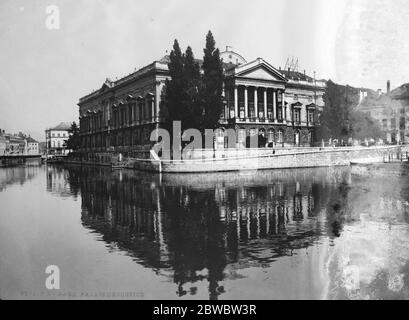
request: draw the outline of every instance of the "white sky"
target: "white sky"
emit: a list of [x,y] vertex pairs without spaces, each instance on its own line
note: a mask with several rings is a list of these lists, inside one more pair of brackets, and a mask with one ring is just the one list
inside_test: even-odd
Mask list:
[[[35,138],[44,140],[44,129],[64,121],[77,121],[78,111],[76,104],[81,96],[100,87],[106,77],[119,77],[162,57],[171,47],[175,38],[179,40],[183,49],[190,44],[198,58],[202,57],[205,35],[211,29],[221,50],[229,45],[248,60],[262,57],[277,67],[284,66],[287,57],[294,56],[298,58],[301,71],[305,69],[309,75],[316,71],[318,78],[329,78],[341,83],[372,88],[384,88],[388,78],[394,87],[409,81],[409,18],[409,1],[405,0],[218,0],[195,1],[181,0],[75,0],[0,0],[0,128],[13,132],[24,131],[32,134]],[[45,26],[46,15],[45,10],[48,4],[58,5],[61,13],[61,30],[48,30]]]

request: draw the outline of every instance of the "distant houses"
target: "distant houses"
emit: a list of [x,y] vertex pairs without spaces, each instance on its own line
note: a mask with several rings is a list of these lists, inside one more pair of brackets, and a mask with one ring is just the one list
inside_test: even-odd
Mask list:
[[18,134],[6,133],[5,130],[0,129],[0,156],[9,155],[41,155],[45,154],[50,155],[67,155],[71,151],[67,149],[66,144],[70,134],[71,124],[67,122],[62,122],[56,126],[48,129],[45,132],[46,138],[46,142],[39,142],[30,136],[20,132]]
[[34,139],[30,136],[28,136],[20,132],[19,134],[13,134],[7,133],[3,130],[0,130],[0,155],[40,155],[39,142]]
[[369,115],[378,121],[382,130],[385,134],[386,142],[392,144],[409,143],[409,84],[405,84],[391,91],[391,84],[388,80],[386,93],[382,93],[380,89],[376,92],[369,94],[363,99],[358,107],[359,110]]

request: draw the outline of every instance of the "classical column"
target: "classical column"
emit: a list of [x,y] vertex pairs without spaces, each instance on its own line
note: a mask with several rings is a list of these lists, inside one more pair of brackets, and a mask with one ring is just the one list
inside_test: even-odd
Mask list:
[[235,114],[235,118],[237,119],[239,118],[238,109],[238,88],[235,84],[234,89],[234,102]]
[[275,89],[273,92],[273,119],[276,123],[277,117],[277,111],[276,107],[277,99],[277,94]]
[[264,119],[267,119],[267,88],[264,88]]
[[245,112],[245,119],[249,118],[248,117],[248,95],[247,86],[245,86],[244,89],[244,96]]
[[287,118],[287,117],[285,113],[285,107],[284,96],[284,92],[280,93],[282,94],[281,101],[281,105],[283,118],[283,122],[285,125]]
[[258,112],[258,89],[256,86],[254,89],[254,107],[256,119],[260,118],[259,117]]
[[151,117],[150,121],[155,122],[156,118],[156,111],[155,100],[153,96],[152,96],[150,101],[151,105]]

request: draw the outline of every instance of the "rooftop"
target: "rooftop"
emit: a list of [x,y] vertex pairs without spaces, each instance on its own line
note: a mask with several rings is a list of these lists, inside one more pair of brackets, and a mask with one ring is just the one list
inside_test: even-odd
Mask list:
[[47,130],[70,130],[71,128],[71,123],[67,122],[62,122],[55,127],[50,128]]
[[[105,87],[109,89],[128,82],[133,79],[140,77],[149,72],[155,69],[166,71],[168,71],[168,65],[170,61],[170,57],[167,53],[165,56],[139,69],[136,69],[129,74],[114,81],[108,78],[105,81],[101,87],[84,96],[79,99],[80,103],[98,95]],[[222,58],[223,69],[226,71],[230,71],[239,66],[247,64],[247,61],[240,55],[227,47],[226,50],[220,53],[220,57]],[[312,77],[297,71],[279,69],[279,73],[289,80],[298,81],[302,81],[308,83],[314,83],[314,79]],[[198,63],[201,69],[203,64],[203,59],[194,59]],[[316,80],[317,84],[326,81],[324,80]],[[59,129],[51,128],[51,130],[57,130]]]
[[38,141],[37,141],[30,136],[26,139],[28,143],[38,143]]

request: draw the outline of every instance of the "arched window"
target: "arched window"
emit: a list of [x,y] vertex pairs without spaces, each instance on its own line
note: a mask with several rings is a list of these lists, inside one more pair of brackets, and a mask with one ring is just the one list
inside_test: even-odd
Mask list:
[[294,137],[294,144],[297,146],[301,145],[300,144],[300,134],[298,130],[296,132],[295,130]]
[[244,128],[240,128],[238,132],[238,143],[240,147],[245,147],[246,139],[246,130]]
[[284,131],[280,130],[277,132],[277,143],[282,144],[283,142],[283,132]]
[[312,141],[313,143],[312,138],[312,133],[310,130],[308,133],[308,144],[311,145],[312,145]]
[[269,143],[274,142],[275,142],[274,137],[275,139],[274,134],[275,133],[273,129],[269,129],[268,132],[268,141]]
[[224,147],[224,136],[225,138],[224,130],[220,128],[220,129],[215,130],[215,149],[223,149]]

